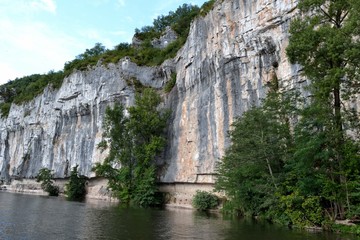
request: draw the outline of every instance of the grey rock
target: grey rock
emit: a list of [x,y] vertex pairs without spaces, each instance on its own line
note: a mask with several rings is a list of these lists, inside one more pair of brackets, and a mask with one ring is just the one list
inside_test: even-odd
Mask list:
[[296,1],[274,1],[226,0],[215,4],[214,8],[205,18],[197,18],[193,23],[185,46],[180,50],[175,59],[177,76],[176,86],[166,100],[166,106],[173,110],[172,120],[168,133],[169,144],[162,165],[161,182],[213,183],[215,179],[215,168],[229,143],[229,139],[227,134],[234,119],[252,106],[261,104],[261,100],[266,96],[267,84],[276,73],[280,86],[289,89],[294,88],[301,89],[304,83],[298,75],[298,69],[289,63],[285,53],[285,49],[288,43],[288,37],[289,21],[295,14]]
[[49,85],[43,93],[31,101],[20,106],[13,104],[8,117],[0,120],[0,179],[8,180],[12,178],[35,178],[39,170],[44,167],[54,170],[55,178],[63,178],[68,176],[73,166],[79,165],[79,173],[93,178],[94,174],[91,170],[95,163],[103,161],[107,152],[101,153],[97,146],[101,139],[103,130],[102,126],[105,109],[116,102],[120,102],[127,106],[133,105],[135,93],[134,88],[129,82],[129,78],[139,80],[143,85],[160,89],[166,80],[166,67],[140,67],[124,58],[117,64],[111,64],[106,67],[102,66],[97,66],[82,72],[78,71],[65,78],[63,84],[59,90],[53,90]]
[[166,48],[169,44],[175,41],[178,37],[175,31],[170,28],[172,27],[166,27],[166,28],[162,36],[158,39],[157,38],[151,41],[153,47],[162,49]]
[[[53,169],[56,177],[61,178],[68,176],[72,167],[78,164],[80,173],[89,177],[93,177],[92,167],[95,163],[103,161],[107,153],[101,153],[96,146],[101,140],[103,119],[105,108],[119,101],[129,107],[134,101],[134,88],[130,83],[135,79],[146,85],[160,90],[169,79],[172,72],[177,72],[176,85],[169,94],[163,94],[164,100],[163,107],[171,109],[172,113],[167,133],[168,144],[162,157],[157,160],[161,170],[160,181],[170,183],[174,182],[193,183],[213,183],[215,178],[215,167],[229,145],[228,132],[234,119],[254,105],[259,105],[267,92],[267,84],[275,74],[278,79],[280,86],[286,89],[299,89],[305,94],[303,88],[308,83],[300,76],[301,66],[291,65],[286,57],[285,50],[288,43],[288,33],[290,20],[296,15],[296,0],[284,0],[276,1],[225,0],[216,2],[213,10],[206,17],[199,17],[192,23],[188,39],[175,58],[166,61],[159,67],[139,67],[128,58],[121,59],[119,63],[102,66],[100,61],[97,66],[82,72],[75,72],[65,79],[62,86],[58,91],[47,87],[42,94],[32,101],[19,106],[12,105],[9,116],[0,120],[0,179],[9,179],[13,177],[33,178],[41,167]],[[166,40],[160,40],[159,46],[164,46]],[[133,44],[139,44],[138,39],[134,39]]]

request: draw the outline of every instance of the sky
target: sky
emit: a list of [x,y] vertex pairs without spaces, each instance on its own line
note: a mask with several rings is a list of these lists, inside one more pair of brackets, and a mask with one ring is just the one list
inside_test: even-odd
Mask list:
[[16,78],[38,73],[43,74],[52,70],[56,71],[62,70],[65,62],[72,60],[87,49],[94,47],[96,42],[102,43],[105,47],[110,49],[122,42],[130,43],[136,28],[152,25],[154,19],[161,15],[166,15],[171,11],[175,11],[177,7],[185,3],[201,6],[207,0],[0,0],[0,85]]

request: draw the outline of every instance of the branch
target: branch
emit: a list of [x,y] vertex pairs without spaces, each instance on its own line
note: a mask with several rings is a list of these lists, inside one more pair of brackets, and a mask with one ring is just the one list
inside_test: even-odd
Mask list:
[[348,10],[340,20],[340,25],[342,23],[349,13],[349,12]]
[[336,20],[331,17],[323,8],[319,7],[322,13],[332,22],[336,25],[337,25],[337,24]]

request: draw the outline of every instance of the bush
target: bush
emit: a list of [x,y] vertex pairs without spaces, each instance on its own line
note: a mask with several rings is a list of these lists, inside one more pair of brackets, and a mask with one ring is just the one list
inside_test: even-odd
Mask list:
[[43,91],[47,86],[51,85],[53,89],[57,89],[61,87],[64,77],[63,71],[53,72],[55,71],[50,71],[46,74],[35,74],[16,79],[5,84],[0,86],[0,97],[5,101],[0,105],[0,109],[3,117],[7,117],[10,109],[11,103],[19,104],[30,101],[43,92]]
[[296,191],[288,195],[280,197],[280,205],[282,203],[283,211],[289,219],[289,224],[294,225],[301,228],[312,226],[321,226],[322,222],[325,217],[322,209],[320,203],[320,196],[307,196],[305,197]]
[[206,16],[212,9],[216,1],[217,0],[210,0],[206,2],[202,5],[200,12],[201,17],[202,16]]
[[[103,141],[97,146],[102,150],[108,148],[109,154],[102,164],[97,164],[93,169],[97,176],[107,177],[108,181],[108,186],[121,203],[126,204],[133,204],[145,207],[157,205],[161,203],[157,195],[157,171],[156,160],[163,151],[166,143],[164,132],[169,115],[169,111],[159,111],[158,106],[161,101],[161,96],[153,89],[145,87],[142,91],[137,93],[135,97],[135,105],[127,109],[128,113],[126,117],[124,105],[115,104],[113,108],[107,108],[105,113]],[[136,84],[136,79],[129,79],[129,84]]]
[[52,175],[51,170],[50,170],[47,168],[42,168],[41,170],[40,168],[36,181],[38,182],[42,182],[41,185],[42,189],[46,192],[48,192],[49,196],[58,196],[59,194],[59,187],[54,185],[52,180]]
[[197,209],[198,210],[203,211],[217,207],[219,203],[218,197],[215,195],[205,191],[200,191],[198,190],[195,195],[192,201],[193,205],[193,207]]
[[[56,89],[60,88],[65,77],[70,75],[74,70],[85,71],[90,67],[95,66],[100,59],[104,65],[111,63],[116,63],[122,58],[126,56],[130,57],[131,61],[139,65],[154,66],[162,64],[166,59],[173,58],[181,47],[183,46],[188,36],[191,22],[200,14],[204,14],[210,10],[216,0],[212,0],[204,4],[200,13],[200,8],[195,5],[184,4],[178,7],[176,11],[170,11],[168,15],[158,17],[154,22],[152,26],[144,26],[141,30],[135,29],[135,36],[143,42],[139,47],[135,47],[127,43],[121,43],[111,50],[107,49],[100,43],[96,43],[94,47],[90,49],[86,49],[84,53],[80,54],[74,59],[65,63],[63,71],[56,72],[52,71],[46,74],[35,74],[16,79],[0,86],[0,95],[4,100],[4,104],[0,105],[0,110],[3,117],[7,117],[11,103],[19,104],[30,101],[43,92],[44,88],[50,84]],[[178,39],[171,43],[164,49],[159,49],[155,48],[151,45],[151,41],[155,38],[159,38],[163,33],[168,25],[178,34]]]
[[1,117],[5,117],[4,118],[8,116],[10,111],[11,105],[11,103],[5,102],[0,104]]
[[49,184],[45,187],[44,191],[48,192],[49,196],[58,196],[59,194],[59,186],[53,185],[54,184]]
[[171,79],[166,83],[164,87],[164,91],[165,93],[169,93],[172,90],[176,83],[176,73],[172,73],[171,75]]
[[87,177],[80,175],[79,177],[77,167],[78,169],[78,165],[76,165],[72,170],[70,176],[69,182],[65,185],[66,191],[67,199],[73,201],[81,201],[85,199],[86,191],[86,187],[85,189]]

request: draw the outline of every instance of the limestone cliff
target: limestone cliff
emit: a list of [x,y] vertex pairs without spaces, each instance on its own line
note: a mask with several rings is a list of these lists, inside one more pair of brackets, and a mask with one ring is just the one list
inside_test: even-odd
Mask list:
[[240,115],[252,105],[258,105],[266,93],[266,85],[275,75],[278,79],[283,88],[300,88],[303,83],[298,76],[298,66],[290,65],[284,52],[288,42],[288,32],[291,18],[296,14],[296,1],[292,0],[273,1],[269,0],[227,0],[217,2],[213,10],[204,18],[198,18],[192,25],[188,39],[185,45],[176,57],[177,84],[167,101],[174,114],[169,133],[170,145],[165,159],[167,167],[162,178],[163,182],[177,182],[210,183],[214,181],[214,169],[223,154],[228,142],[227,132],[234,118]]
[[266,84],[276,75],[282,85],[287,88],[300,87],[304,83],[298,79],[298,66],[289,64],[285,54],[290,20],[296,13],[296,0],[225,0],[216,2],[213,10],[204,17],[197,18],[192,24],[187,42],[174,59],[169,60],[159,67],[139,67],[125,58],[118,63],[107,66],[98,65],[86,71],[76,72],[67,77],[59,90],[45,89],[44,93],[32,101],[20,106],[12,105],[9,117],[0,121],[0,177],[8,179],[12,176],[30,178],[35,176],[41,167],[47,167],[55,171],[55,176],[60,178],[65,177],[70,173],[70,168],[78,163],[80,173],[92,177],[91,167],[96,163],[103,160],[106,153],[100,153],[96,146],[101,139],[103,118],[106,106],[118,100],[128,106],[133,103],[134,91],[131,81],[135,78],[145,85],[160,89],[170,77],[171,72],[176,71],[177,75],[176,85],[170,93],[164,96],[164,105],[173,111],[168,131],[168,144],[163,158],[159,162],[162,170],[160,180],[163,182],[210,183],[214,182],[214,169],[228,144],[227,132],[234,118],[239,116],[253,104],[259,104],[266,93]]
[[91,167],[96,163],[103,160],[106,153],[102,153],[97,149],[97,145],[101,140],[103,119],[106,106],[110,105],[115,102],[120,102],[128,106],[132,104],[134,99],[134,87],[132,81],[139,80],[143,85],[160,88],[167,77],[167,66],[151,68],[147,67],[139,67],[125,58],[118,63],[103,67],[100,63],[95,67],[88,70],[75,72],[65,79],[63,84],[59,90],[53,90],[49,87],[45,89],[43,93],[32,101],[20,106],[12,105],[9,116],[0,122],[0,162],[1,178],[19,177],[32,178],[36,176],[40,168],[45,167],[54,170],[55,177],[62,178],[69,175],[72,167],[78,164],[80,173],[92,177]]

